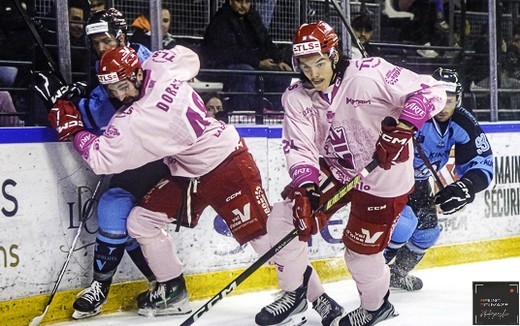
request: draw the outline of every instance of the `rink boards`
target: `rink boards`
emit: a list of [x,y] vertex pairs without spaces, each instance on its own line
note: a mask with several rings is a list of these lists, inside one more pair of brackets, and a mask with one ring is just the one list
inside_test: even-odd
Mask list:
[[[0,244],[0,267],[2,282],[0,286],[0,313],[8,325],[25,325],[44,308],[78,229],[80,209],[91,194],[99,177],[94,175],[68,143],[56,143],[53,129],[39,127],[0,128],[0,185],[0,228],[2,232]],[[520,146],[515,142],[520,135],[520,124],[484,124],[495,155],[495,179],[489,188],[476,195],[475,202],[460,212],[450,216],[439,215],[442,232],[437,246],[430,251],[421,263],[422,267],[452,264],[520,255]],[[239,246],[212,209],[208,208],[203,214],[200,224],[194,229],[182,229],[177,233],[170,229],[179,249],[179,255],[185,264],[185,273],[192,298],[210,297],[216,293],[256,259],[255,253],[249,245]],[[289,180],[281,147],[281,130],[279,126],[242,126],[237,128],[246,141],[261,171],[264,184],[271,202],[278,202],[280,192]],[[55,320],[69,318],[74,295],[79,289],[89,285],[92,275],[93,245],[97,224],[94,213],[82,231],[74,253],[46,319]],[[334,215],[327,226],[309,242],[310,257],[324,280],[337,280],[348,276],[343,263],[343,247],[341,237],[348,213],[348,207]],[[133,309],[135,293],[146,289],[139,272],[126,255],[114,279],[109,301],[103,310]],[[268,267],[262,269],[235,291],[239,292],[276,286],[273,269]],[[448,183],[453,177],[450,163],[441,175]]]

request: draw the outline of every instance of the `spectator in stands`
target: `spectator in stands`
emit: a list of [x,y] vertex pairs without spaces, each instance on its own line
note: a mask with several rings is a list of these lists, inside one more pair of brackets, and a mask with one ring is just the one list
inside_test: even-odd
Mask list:
[[[1,0],[0,5],[0,60],[15,61],[25,61],[34,62],[35,52],[35,41],[28,26],[15,5],[14,0]],[[31,65],[15,64],[5,66],[0,66],[0,87],[17,87],[24,88],[29,87],[31,80],[30,70],[34,69]],[[25,124],[38,124],[41,120],[44,124],[48,124],[46,117],[47,113],[45,109],[41,110],[33,104],[33,93],[22,91],[15,91],[9,90],[10,95],[16,109],[20,112],[34,112],[30,121],[26,119]],[[34,17],[34,1],[20,1],[21,5],[26,11],[29,17]]]
[[[0,91],[0,112],[11,113],[17,113],[14,105],[10,94],[6,91]],[[0,115],[0,127],[6,127],[23,126],[24,122],[20,120],[17,115]]]
[[278,0],[258,0],[255,4],[257,10],[262,18],[263,23],[266,28],[269,29],[271,24],[272,18],[277,1]]
[[[513,28],[513,37],[510,43],[508,44],[507,49],[506,57],[503,64],[503,69],[504,73],[501,79],[501,88],[520,90],[520,23],[517,23]],[[511,93],[504,96],[499,96],[499,99],[504,98],[505,103],[505,107],[516,109],[520,109],[520,93]],[[515,120],[519,119],[517,112],[512,118]]]
[[214,92],[209,92],[211,93],[201,94],[201,97],[204,103],[209,116],[225,122],[226,124],[228,121],[227,113],[224,107],[224,102],[218,93]]
[[510,78],[513,78],[520,81],[520,23],[517,23],[513,29],[513,37],[507,49],[507,58],[505,64],[505,70]]
[[[360,42],[369,56],[380,56],[380,52],[378,48],[373,46],[369,42],[373,35],[373,27],[369,17],[363,13],[362,15],[356,16],[352,21],[351,25],[357,38],[358,38]],[[355,59],[361,58],[363,57],[361,53],[358,48],[352,45],[352,58]]]
[[[142,44],[151,50],[151,25],[149,19],[149,15],[150,9],[147,5],[147,8],[141,12],[141,14],[136,18],[132,24],[133,32],[131,39],[132,42],[138,43]],[[162,45],[163,49],[170,49],[175,46],[176,42],[172,34],[169,33],[170,26],[171,22],[171,15],[170,11],[167,7],[163,6],[161,13],[161,28],[163,37],[162,41]]]
[[[227,0],[214,16],[206,30],[202,44],[202,59],[204,67],[216,69],[247,70],[292,71],[291,66],[282,57],[282,52],[273,42],[259,14],[252,6],[252,0]],[[224,78],[224,89],[230,91],[255,93],[257,89],[257,79],[255,75],[237,74]],[[283,92],[290,83],[291,77],[272,75],[263,75],[264,92]],[[258,105],[255,96],[231,96],[229,106],[231,110],[250,110]],[[281,109],[280,96],[268,98],[275,109]]]
[[104,0],[90,0],[90,10],[92,14],[106,9],[106,1]]
[[445,33],[449,32],[449,26],[445,19],[444,8],[444,4],[448,2],[448,0],[398,0],[397,3],[399,11],[408,11],[412,12],[414,10],[413,6],[418,5],[425,8],[430,7],[433,5],[434,7],[435,18],[434,27],[440,31]]
[[[473,82],[477,87],[489,88],[489,44],[489,36],[488,31],[489,25],[486,23],[481,26],[479,38],[473,43],[472,48],[475,52],[475,55],[468,66],[469,70],[470,82]],[[500,63],[499,68],[503,63],[503,55],[507,53],[507,43],[503,38],[500,45],[498,58]],[[499,75],[502,73],[499,70]]]
[[[450,28],[444,18],[444,0],[399,0],[396,9],[400,11],[405,11],[412,12],[415,18],[411,21],[405,24],[402,29],[400,38],[405,41],[409,41],[426,46],[444,46],[448,45],[448,33]],[[420,49],[416,52],[422,56],[428,58],[435,58],[440,55],[436,50],[428,49]]]

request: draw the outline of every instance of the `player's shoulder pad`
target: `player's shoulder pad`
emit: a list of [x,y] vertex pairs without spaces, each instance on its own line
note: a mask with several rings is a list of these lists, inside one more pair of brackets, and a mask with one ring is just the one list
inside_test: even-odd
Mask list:
[[474,128],[478,126],[479,126],[479,124],[477,120],[468,110],[461,106],[456,108],[452,117],[452,121],[458,124],[465,129],[468,128]]
[[298,92],[302,90],[304,88],[302,79],[297,81],[298,82],[293,83],[286,88],[285,92],[290,93],[294,92]]

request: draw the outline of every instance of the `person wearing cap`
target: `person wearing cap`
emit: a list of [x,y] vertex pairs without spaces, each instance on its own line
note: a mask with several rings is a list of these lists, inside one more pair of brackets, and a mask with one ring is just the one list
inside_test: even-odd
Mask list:
[[[155,276],[147,264],[138,242],[130,237],[126,227],[128,215],[138,199],[145,195],[169,169],[159,158],[154,162],[150,162],[134,169],[119,172],[111,176],[108,188],[100,197],[97,209],[98,231],[97,229],[93,257],[93,276],[90,285],[79,293],[77,298],[73,305],[74,311],[72,318],[77,319],[83,319],[98,315],[107,299],[111,283],[125,252],[129,255],[133,262],[149,282],[154,282]],[[91,15],[86,25],[85,30],[92,50],[98,61],[105,52],[127,44],[133,49],[141,62],[150,56],[151,52],[145,47],[136,43],[128,44],[126,37],[127,25],[123,14],[114,8],[99,11]],[[74,92],[73,97],[66,97],[78,110],[81,115],[81,123],[84,128],[95,134],[99,134],[106,130],[109,122],[120,107],[126,103],[115,97],[110,96],[105,87],[98,84],[98,77],[93,89],[87,96],[85,90]],[[50,95],[59,92],[69,93],[78,87],[64,91],[62,86],[55,86],[55,92],[51,91],[49,85],[60,85],[53,76],[40,76],[39,94],[47,94],[50,103],[49,107],[57,105],[56,101],[64,96]],[[100,64],[96,61],[95,65]]]
[[434,71],[433,77],[442,82],[447,94],[447,101],[443,110],[425,123],[415,136],[425,156],[437,173],[447,164],[453,147],[455,155],[455,171],[459,178],[441,189],[437,189],[437,194],[433,190],[429,180],[432,175],[423,158],[417,151],[414,157],[415,181],[414,191],[409,196],[408,204],[403,211],[392,235],[391,240],[384,253],[387,263],[393,262],[390,266],[391,275],[390,287],[411,291],[419,290],[424,286],[421,278],[408,274],[421,260],[429,248],[435,245],[441,233],[436,204],[439,206],[444,215],[450,215],[461,210],[475,199],[475,194],[487,188],[494,175],[494,163],[492,150],[485,133],[471,113],[461,106],[462,87],[458,74],[455,70],[440,67]]
[[[373,27],[369,17],[365,14],[356,16],[352,21],[351,25],[354,32],[356,36],[365,50],[369,56],[380,56],[380,50],[369,43],[373,35]],[[360,50],[356,46],[352,45],[352,59],[358,59],[363,57]]]
[[[389,302],[390,271],[383,255],[400,212],[405,206],[414,184],[413,155],[411,139],[415,131],[420,129],[426,121],[442,110],[446,101],[446,93],[441,83],[430,76],[417,74],[405,68],[393,65],[379,57],[347,60],[338,49],[338,36],[331,26],[322,21],[300,25],[293,38],[293,66],[300,74],[300,81],[291,85],[282,96],[285,114],[282,126],[282,144],[292,182],[283,190],[286,198],[282,205],[274,205],[268,222],[278,227],[269,229],[270,243],[275,243],[293,229],[297,228],[299,241],[293,241],[274,258],[278,279],[286,294],[264,308],[257,316],[257,323],[283,311],[300,312],[302,299],[299,293],[307,291],[306,271],[309,265],[307,244],[313,234],[325,227],[333,214],[350,202],[350,211],[342,237],[345,263],[356,285],[360,300],[360,307],[335,318],[326,325],[357,326],[370,326],[396,315],[394,306]],[[326,212],[317,209],[335,195],[341,187],[358,175],[369,164],[378,166],[362,180],[362,185],[351,190]]]

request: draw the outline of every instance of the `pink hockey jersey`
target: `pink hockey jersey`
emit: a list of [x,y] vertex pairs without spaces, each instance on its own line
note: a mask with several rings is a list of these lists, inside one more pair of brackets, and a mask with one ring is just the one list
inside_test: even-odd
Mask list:
[[[352,60],[344,73],[336,78],[335,84],[330,86],[326,94],[314,89],[310,83],[298,82],[290,86],[282,96],[282,101],[285,111],[282,136],[283,147],[292,180],[296,187],[308,182],[319,183],[319,157],[323,157],[330,167],[335,178],[342,183],[346,183],[369,163],[373,158],[381,128],[381,121],[388,116],[405,120],[413,124],[419,129],[424,122],[442,110],[446,101],[446,94],[442,84],[430,76],[417,74],[409,70],[391,64],[382,58],[374,57],[356,60]],[[404,194],[412,188],[414,182],[412,142],[410,140],[410,159],[406,162],[398,164],[386,171],[378,167],[364,179],[357,189],[380,197],[392,197]]]
[[98,137],[86,131],[76,134],[73,144],[96,174],[112,174],[135,168],[162,158],[175,176],[192,177],[202,176],[217,167],[239,144],[240,137],[233,126],[227,125],[208,116],[203,101],[187,82],[198,74],[200,63],[197,54],[185,47],[178,45],[172,49],[156,51],[143,64],[145,76],[140,99],[128,107],[120,109],[111,120],[104,134]]

